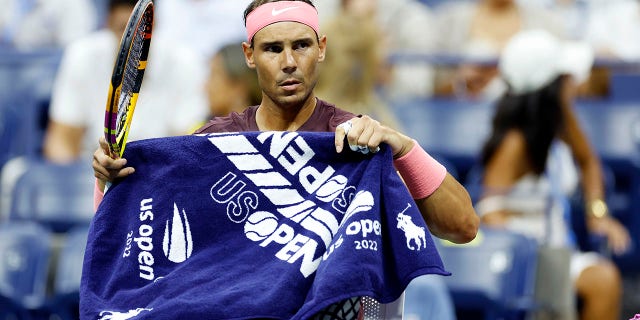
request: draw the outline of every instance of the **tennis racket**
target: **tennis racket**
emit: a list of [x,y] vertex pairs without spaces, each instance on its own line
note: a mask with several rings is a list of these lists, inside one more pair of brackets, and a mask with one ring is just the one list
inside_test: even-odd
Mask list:
[[132,119],[146,67],[151,39],[154,16],[154,5],[152,0],[139,0],[134,7],[125,30],[122,36],[111,79],[106,107],[104,126],[105,138],[109,146],[111,157],[115,159],[123,156]]

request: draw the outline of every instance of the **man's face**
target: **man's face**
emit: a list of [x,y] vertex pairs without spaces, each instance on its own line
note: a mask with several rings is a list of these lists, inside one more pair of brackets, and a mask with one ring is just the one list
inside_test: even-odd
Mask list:
[[245,51],[250,67],[255,67],[260,85],[267,97],[279,106],[296,106],[304,102],[311,94],[317,82],[319,74],[318,63],[324,60],[326,40],[323,36],[318,42],[316,33],[309,27],[303,24],[294,22],[279,22],[270,25],[260,30],[254,36],[253,49],[245,47]]

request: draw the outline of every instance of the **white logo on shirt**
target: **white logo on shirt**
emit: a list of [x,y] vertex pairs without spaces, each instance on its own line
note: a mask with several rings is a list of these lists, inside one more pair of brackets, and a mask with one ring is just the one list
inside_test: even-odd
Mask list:
[[299,7],[295,6],[297,7],[288,7],[278,10],[275,8],[272,9],[272,16],[277,16],[287,11],[288,11],[299,8]]

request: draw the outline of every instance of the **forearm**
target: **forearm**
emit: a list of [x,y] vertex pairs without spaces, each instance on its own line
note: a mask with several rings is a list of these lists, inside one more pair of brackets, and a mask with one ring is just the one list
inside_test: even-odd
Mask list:
[[394,164],[416,202],[421,213],[431,232],[438,237],[459,243],[469,242],[476,236],[479,220],[473,208],[468,192],[452,176],[447,173],[445,168],[421,148],[415,141],[413,147],[403,156],[395,160]]
[[604,199],[605,195],[604,184],[605,186],[603,175],[599,161],[593,160],[588,162],[581,165],[583,191],[586,202],[597,199]]
[[465,243],[469,242],[475,238],[479,225],[479,218],[473,208],[471,200],[467,191],[455,178],[448,174],[442,183],[433,194],[425,198],[415,200],[422,215],[430,229],[431,233],[440,238],[448,240],[456,243]]

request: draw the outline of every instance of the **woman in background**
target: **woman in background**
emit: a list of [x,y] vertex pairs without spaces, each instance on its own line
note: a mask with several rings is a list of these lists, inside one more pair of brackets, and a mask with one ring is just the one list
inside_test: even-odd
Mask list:
[[[518,33],[506,44],[499,61],[499,69],[502,77],[508,85],[508,90],[499,100],[493,120],[493,130],[480,155],[484,172],[482,183],[483,195],[475,207],[485,226],[502,227],[534,237],[540,242],[554,247],[569,247],[573,249],[570,265],[570,276],[581,302],[580,319],[618,319],[621,305],[621,281],[619,272],[612,262],[593,252],[580,252],[570,241],[568,225],[562,209],[555,205],[550,209],[545,205],[549,195],[560,194],[571,196],[575,188],[563,178],[576,169],[579,174],[585,206],[587,227],[592,232],[606,237],[611,251],[617,255],[628,250],[630,239],[628,232],[619,222],[608,215],[600,162],[580,127],[572,105],[578,83],[585,79],[592,65],[593,54],[588,47],[563,43],[546,31],[532,30]],[[568,159],[569,166],[559,170],[551,170],[561,165],[561,159]],[[575,160],[578,168],[573,168],[571,159]],[[540,199],[538,206],[531,199]]]

